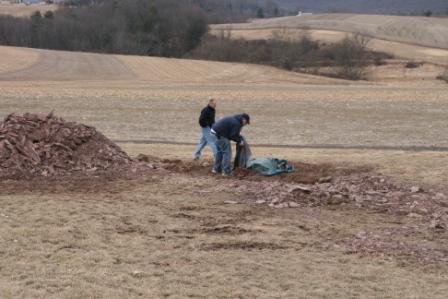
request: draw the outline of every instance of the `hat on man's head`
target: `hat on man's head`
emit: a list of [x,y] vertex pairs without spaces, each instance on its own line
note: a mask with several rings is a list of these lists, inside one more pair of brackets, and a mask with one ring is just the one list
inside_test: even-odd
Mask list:
[[246,119],[248,125],[249,123],[250,125],[250,116],[246,113],[244,113],[240,116],[242,116],[242,118]]

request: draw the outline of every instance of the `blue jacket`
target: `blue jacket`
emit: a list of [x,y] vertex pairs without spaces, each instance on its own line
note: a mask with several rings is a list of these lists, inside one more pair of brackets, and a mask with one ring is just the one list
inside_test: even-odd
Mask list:
[[228,139],[232,140],[240,144],[242,137],[240,134],[242,127],[242,117],[239,113],[238,115],[228,116],[221,119],[212,126],[212,128],[216,133],[217,137],[224,137]]

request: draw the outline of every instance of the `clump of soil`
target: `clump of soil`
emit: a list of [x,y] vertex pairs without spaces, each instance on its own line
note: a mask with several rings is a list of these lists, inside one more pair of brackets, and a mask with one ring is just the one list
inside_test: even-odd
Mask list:
[[99,132],[93,127],[73,122],[68,122],[50,113],[46,115],[26,113],[22,116],[14,114],[8,115],[0,124],[0,179],[19,179],[34,176],[51,177],[76,172],[86,173],[98,171],[103,171],[119,167],[127,166],[133,163],[132,159],[116,145]]

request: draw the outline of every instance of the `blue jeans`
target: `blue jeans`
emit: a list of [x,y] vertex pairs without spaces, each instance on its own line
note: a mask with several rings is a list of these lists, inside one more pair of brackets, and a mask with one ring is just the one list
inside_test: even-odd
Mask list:
[[211,133],[211,128],[209,127],[204,127],[206,128],[201,127],[201,136],[199,144],[196,147],[195,154],[194,152],[194,157],[195,159],[199,159],[201,155],[201,152],[206,145],[210,145],[213,155],[214,159],[215,159],[217,151],[215,142],[214,137]]
[[217,153],[215,158],[214,169],[217,173],[225,172],[223,173],[227,174],[231,174],[231,158],[232,154],[230,140],[228,139],[223,137],[219,138],[219,139],[215,137],[216,141]]

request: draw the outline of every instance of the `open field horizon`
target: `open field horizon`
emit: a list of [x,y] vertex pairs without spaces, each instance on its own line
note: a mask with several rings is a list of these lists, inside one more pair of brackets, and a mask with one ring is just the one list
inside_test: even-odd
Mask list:
[[197,112],[211,95],[219,100],[218,116],[245,111],[250,112],[256,125],[247,128],[247,135],[252,142],[260,144],[297,145],[329,144],[342,145],[389,146],[448,146],[448,141],[438,138],[446,132],[447,116],[446,88],[444,84],[429,86],[395,86],[390,84],[355,82],[289,72],[270,67],[244,64],[130,56],[108,55],[1,47],[8,60],[0,62],[0,89],[2,93],[0,112],[2,116],[15,111],[55,111],[60,115],[74,121],[81,121],[96,126],[112,139],[156,140],[160,141],[195,142],[197,138],[196,126]]
[[[82,53],[7,47],[0,47],[0,52],[5,59],[0,60],[0,117],[15,112],[47,112],[52,111],[70,121],[82,122],[96,127],[112,140],[125,141],[192,144],[198,141],[197,113],[211,95],[218,100],[218,118],[224,115],[245,111],[251,114],[254,123],[243,130],[250,143],[278,146],[332,147],[343,155],[345,148],[388,148],[398,150],[415,147],[426,149],[448,147],[448,141],[440,136],[446,136],[448,124],[448,100],[446,96],[446,83],[425,85],[372,82],[356,82],[289,72],[270,67],[244,64],[147,57]],[[418,175],[418,168],[413,168],[407,176]],[[288,149],[276,149],[276,153],[287,155]]]
[[[378,298],[445,298],[448,284],[448,234],[437,219],[448,213],[447,152],[422,151],[253,147],[256,156],[285,158],[298,165],[295,173],[302,181],[284,175],[275,178],[239,177],[223,178],[212,174],[209,148],[200,162],[192,162],[193,146],[168,143],[193,143],[199,140],[198,114],[211,96],[218,100],[217,117],[244,111],[250,114],[252,121],[242,132],[252,144],[295,145],[335,144],[349,146],[448,146],[448,108],[447,85],[438,81],[418,78],[419,72],[435,70],[416,69],[412,79],[355,82],[289,72],[265,66],[179,59],[67,52],[6,47],[0,47],[0,118],[10,113],[51,112],[67,120],[92,126],[112,140],[158,140],[160,144],[117,143],[131,158],[143,153],[148,160],[146,173],[102,174],[93,171],[75,176],[0,181],[0,254],[0,298]],[[274,205],[280,195],[317,187],[340,188],[349,200],[339,193],[322,205],[313,201],[326,196],[325,191],[310,199],[300,193],[296,205]],[[437,198],[436,213],[419,206],[434,203]],[[275,193],[258,198],[252,190]],[[361,185],[361,192],[350,194]]]
[[445,135],[447,116],[446,88],[402,88],[364,85],[356,86],[319,85],[239,84],[211,85],[179,84],[160,85],[132,84],[117,81],[103,82],[10,82],[1,84],[2,100],[0,107],[0,115],[23,111],[44,112],[54,110],[59,115],[72,121],[80,121],[97,127],[113,140],[145,140],[195,142],[198,137],[197,124],[197,113],[211,95],[219,101],[218,116],[246,111],[252,115],[254,125],[245,128],[244,133],[254,144],[303,145],[324,144],[370,146],[426,146],[444,147],[448,145],[447,141],[439,137]]
[[10,3],[0,2],[0,15],[10,15],[16,17],[28,17],[37,11],[40,11],[42,15],[48,11],[54,11],[58,9],[58,5],[52,4],[41,4],[43,3],[28,5],[24,3]]
[[233,27],[241,29],[287,28],[305,29],[326,30],[353,33],[359,33],[366,36],[390,41],[443,49],[448,49],[448,34],[446,30],[448,27],[448,18],[435,18],[408,16],[372,15],[333,13],[335,14],[321,14],[305,16],[293,16],[263,19],[252,19],[250,23],[227,24],[213,25],[212,29],[231,28]]

